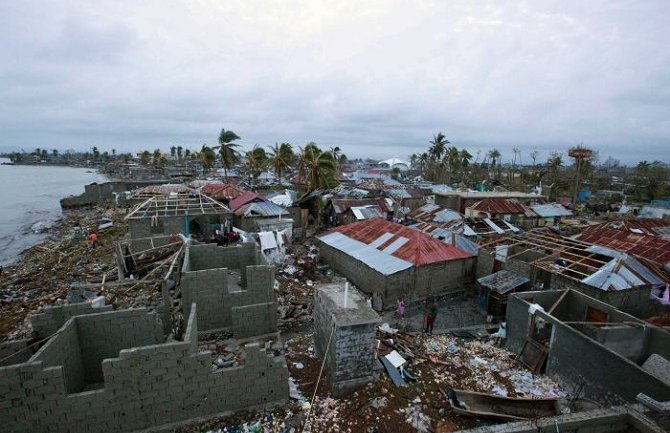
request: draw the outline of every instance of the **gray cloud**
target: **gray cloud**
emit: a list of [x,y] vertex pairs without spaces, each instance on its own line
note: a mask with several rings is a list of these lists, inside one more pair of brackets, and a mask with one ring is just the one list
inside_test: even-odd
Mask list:
[[627,162],[648,159],[668,160],[670,125],[667,114],[670,97],[670,53],[664,46],[670,35],[666,22],[670,7],[665,1],[523,2],[424,1],[413,4],[380,0],[365,2],[260,1],[224,2],[203,0],[196,2],[94,2],[5,2],[0,5],[0,129],[0,147],[116,148],[119,152],[182,144],[196,149],[204,142],[213,143],[221,126],[239,133],[245,146],[286,141],[299,145],[313,140],[325,146],[340,145],[349,156],[400,157],[425,150],[432,135],[442,130],[456,146],[484,151],[497,146],[511,160],[511,147],[519,146],[526,161],[533,147],[541,151],[543,160],[553,150],[566,151],[568,147],[581,142],[598,150],[603,159],[610,155]]

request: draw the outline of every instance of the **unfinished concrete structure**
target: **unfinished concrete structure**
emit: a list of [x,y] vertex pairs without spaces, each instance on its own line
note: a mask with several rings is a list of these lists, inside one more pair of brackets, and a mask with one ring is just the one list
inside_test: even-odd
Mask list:
[[314,300],[314,337],[317,354],[322,360],[325,356],[325,364],[333,396],[342,396],[374,380],[376,326],[380,323],[380,317],[375,312],[356,291],[345,288],[345,283],[335,283],[317,287]]
[[98,205],[120,205],[125,206],[128,202],[124,193],[147,186],[168,183],[168,180],[153,180],[145,181],[140,180],[136,181],[116,181],[100,183],[92,183],[84,186],[85,192],[77,196],[72,196],[61,199],[60,204],[63,209],[69,209],[81,207],[88,207]]
[[266,354],[257,343],[246,344],[244,365],[211,371],[212,353],[198,350],[197,306],[192,305],[183,341],[166,342],[162,334],[162,326],[155,313],[149,313],[144,309],[105,312],[71,317],[44,346],[28,360],[0,368],[0,423],[4,432],[125,432],[175,423],[241,409],[283,402],[288,396],[288,376],[285,358],[281,355]]
[[142,203],[136,206],[125,218],[128,223],[133,251],[141,251],[171,243],[178,234],[182,234],[187,237],[192,236],[197,239],[206,240],[211,238],[215,226],[231,226],[232,217],[229,209],[220,203],[200,193],[185,195],[166,196],[162,195],[152,196]]
[[403,298],[409,302],[419,301],[428,297],[463,291],[464,285],[472,281],[474,266],[474,259],[473,255],[410,228],[381,219],[373,219],[338,227],[318,238],[322,260],[329,264],[363,291],[372,296],[374,308],[378,310],[392,307],[398,298]]
[[193,245],[188,246],[185,253],[180,282],[185,316],[191,315],[190,306],[194,303],[198,305],[198,322],[200,331],[231,329],[235,338],[244,338],[277,332],[277,307],[274,297],[274,267],[269,264],[253,242],[232,246],[220,247],[215,244]]
[[536,229],[514,236],[500,236],[480,246],[476,273],[478,278],[484,277],[503,269],[529,278],[531,287],[536,289],[553,290],[571,288],[606,302],[633,315],[644,318],[662,314],[667,311],[669,307],[651,299],[651,295],[665,286],[668,276],[657,268],[651,268],[632,256],[607,248],[559,236],[544,229]]
[[[607,304],[574,290],[547,291],[526,292],[510,295],[507,307],[508,349],[520,353],[519,360],[532,370],[537,372],[545,370],[547,374],[558,377],[566,387],[577,391],[581,386],[586,397],[611,404],[634,402],[638,393],[643,393],[657,401],[670,401],[670,381],[657,369],[670,359],[670,334],[662,329],[646,323]],[[657,357],[663,358],[666,362],[646,362]]]

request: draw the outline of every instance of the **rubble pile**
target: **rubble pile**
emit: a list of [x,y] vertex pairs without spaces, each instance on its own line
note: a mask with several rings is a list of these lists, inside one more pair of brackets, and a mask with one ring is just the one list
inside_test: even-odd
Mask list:
[[320,283],[331,281],[333,276],[331,271],[326,267],[317,265],[319,261],[318,250],[315,246],[292,245],[283,264],[277,270],[276,276],[277,284],[277,300],[279,307],[279,326],[282,331],[298,331],[307,329],[312,320],[312,306],[315,286]]
[[[171,258],[179,248],[178,244],[137,255],[134,259],[135,269],[133,279],[119,281],[115,242],[127,235],[127,226],[124,220],[124,213],[114,209],[95,208],[88,210],[73,210],[65,212],[60,221],[51,229],[49,237],[42,243],[26,250],[15,264],[5,268],[0,280],[0,334],[7,339],[30,337],[32,332],[26,317],[43,311],[43,307],[90,300],[103,295],[106,303],[118,308],[155,307],[160,301],[159,281],[163,276],[160,272],[152,273],[156,266]],[[91,248],[88,236],[92,231],[96,233],[98,241],[96,248]]]
[[[117,271],[113,240],[126,233],[126,226],[122,215],[112,210],[93,209],[88,211],[70,211],[51,229],[49,237],[42,243],[24,251],[19,261],[5,268],[0,281],[0,332],[4,338],[16,338],[28,336],[31,331],[25,320],[28,315],[38,313],[46,306],[61,304],[66,302],[68,290],[73,283],[111,281],[117,280]],[[94,249],[90,248],[86,227],[98,235],[98,246]],[[113,220],[114,224],[102,230],[97,230],[102,216]],[[84,229],[75,230],[76,226]]]
[[[453,412],[444,395],[449,388],[492,393],[514,397],[565,397],[566,393],[549,377],[535,376],[516,362],[514,354],[485,340],[463,339],[448,335],[433,336],[399,331],[383,325],[378,332],[378,355],[383,356],[395,350],[407,361],[407,371],[412,376],[405,387],[397,387],[382,369],[379,380],[344,398],[338,399],[330,397],[327,375],[322,376],[311,411],[308,431],[358,432],[375,431],[411,432],[450,431],[481,426],[483,421],[463,417]],[[286,342],[286,354],[290,372],[299,393],[292,393],[292,398],[308,413],[322,362],[316,357],[312,335],[300,335]]]

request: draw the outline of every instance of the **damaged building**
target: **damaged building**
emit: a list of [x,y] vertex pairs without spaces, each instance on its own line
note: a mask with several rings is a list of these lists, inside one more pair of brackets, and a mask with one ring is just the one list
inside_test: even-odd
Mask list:
[[196,418],[215,415],[234,410],[283,402],[288,394],[286,362],[283,356],[268,352],[256,342],[245,345],[245,364],[223,369],[212,370],[212,353],[198,349],[197,307],[193,304],[182,341],[167,340],[163,335],[161,323],[156,314],[143,309],[112,311],[73,316],[64,323],[47,343],[26,361],[0,367],[0,404],[3,429],[12,432],[48,431],[53,432],[125,432],[183,422]]
[[[213,245],[186,245],[179,287],[181,297],[173,299],[163,285],[163,302],[172,307],[178,299],[184,316],[174,315],[162,304],[154,312],[143,308],[111,311],[111,305],[93,309],[90,302],[46,308],[43,313],[31,317],[31,323],[39,341],[47,341],[41,348],[24,339],[0,344],[3,361],[0,368],[0,402],[2,427],[12,432],[52,431],[57,432],[125,432],[185,423],[238,410],[286,403],[288,396],[288,371],[280,336],[277,330],[277,307],[274,297],[274,268],[268,265],[253,243],[224,247]],[[212,341],[207,339],[214,332],[232,333],[232,338]],[[171,333],[173,320],[183,332]]]
[[199,240],[207,240],[211,238],[215,227],[232,226],[232,216],[229,208],[207,196],[199,193],[184,195],[156,195],[149,198],[134,208],[125,218],[128,224],[133,251],[140,251],[171,243],[177,235],[182,234],[186,237],[190,236]]
[[638,394],[642,393],[657,401],[670,401],[670,334],[666,331],[623,312],[610,305],[574,290],[553,290],[538,292],[525,292],[512,295],[507,306],[508,348],[519,354],[519,360],[533,372],[542,372],[560,378],[565,385],[574,389],[583,389],[583,395],[594,400],[615,404],[635,402]]
[[607,248],[556,235],[546,230],[537,229],[513,236],[502,236],[484,243],[480,247],[477,263],[477,277],[481,278],[504,269],[529,279],[530,288],[546,290],[555,290],[571,288],[608,303],[638,317],[646,318],[664,313],[668,307],[654,300],[653,296],[664,290],[668,281],[667,275],[647,266],[631,255]]
[[409,302],[419,301],[428,297],[463,291],[464,285],[472,281],[475,256],[410,228],[381,219],[372,219],[335,228],[326,234],[318,237],[318,243],[321,248],[321,258],[371,297],[375,309],[386,309],[391,307],[400,297]]

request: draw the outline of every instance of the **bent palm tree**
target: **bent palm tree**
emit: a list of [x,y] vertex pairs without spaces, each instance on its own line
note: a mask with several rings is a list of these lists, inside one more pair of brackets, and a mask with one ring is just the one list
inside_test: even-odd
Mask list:
[[336,176],[336,167],[332,152],[322,152],[315,143],[309,143],[302,150],[299,161],[298,171],[300,176],[305,180],[305,186],[307,191],[312,191],[317,189],[330,188],[334,187],[337,183]]
[[275,145],[270,147],[270,160],[275,172],[277,178],[281,179],[284,170],[291,166],[295,158],[295,156],[292,145],[289,143],[283,143],[279,144],[275,143]]
[[239,154],[236,149],[240,145],[232,142],[241,139],[233,131],[222,129],[219,136],[219,152],[224,170],[224,178],[226,183],[228,179],[227,176],[228,170],[232,168],[239,158]]

